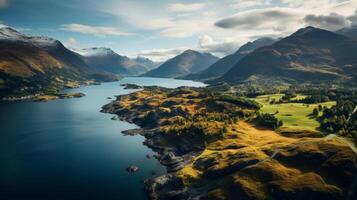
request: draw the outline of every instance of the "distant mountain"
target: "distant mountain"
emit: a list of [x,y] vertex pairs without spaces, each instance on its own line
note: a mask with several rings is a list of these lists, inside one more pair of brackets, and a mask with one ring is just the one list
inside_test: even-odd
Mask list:
[[167,61],[157,68],[150,71],[144,74],[143,76],[156,77],[175,78],[187,75],[191,73],[196,73],[203,70],[207,69],[207,68],[218,60],[218,58],[209,53],[202,53],[192,50],[187,50],[179,55]]
[[122,56],[116,53],[112,50],[108,48],[101,47],[99,48],[90,48],[78,50],[73,50],[82,56],[84,61],[90,66],[98,70],[103,70],[108,72],[122,75],[127,76],[133,76],[142,74],[156,67],[157,67],[157,63],[145,58],[140,57],[133,59],[129,58],[125,56]]
[[277,40],[270,38],[261,38],[251,42],[249,42],[240,47],[238,51],[219,60],[208,68],[204,70],[197,73],[191,74],[188,75],[183,77],[183,79],[204,81],[217,78],[221,76],[229,70],[239,61],[245,56],[250,53],[256,49],[261,47],[266,46],[273,44]]
[[270,46],[260,48],[247,55],[241,60],[230,70],[221,77],[212,82],[240,82],[248,80],[275,80],[282,79],[288,81],[302,82],[303,81],[319,82],[330,81],[347,81],[353,79],[355,82],[357,75],[357,42],[349,38],[329,31],[312,27],[308,27],[299,30],[290,36],[279,41]]
[[83,81],[94,78],[98,79],[99,77],[112,80],[113,76],[104,73],[90,68],[81,58],[79,55],[67,49],[57,40],[47,37],[30,36],[19,32],[12,28],[4,27],[0,29],[0,96],[4,96],[17,93],[33,93],[44,88],[49,85],[64,85],[70,81]]
[[345,36],[355,40],[357,41],[357,25],[354,26],[350,27],[348,27],[344,28],[337,31],[336,32],[336,33],[341,34]]

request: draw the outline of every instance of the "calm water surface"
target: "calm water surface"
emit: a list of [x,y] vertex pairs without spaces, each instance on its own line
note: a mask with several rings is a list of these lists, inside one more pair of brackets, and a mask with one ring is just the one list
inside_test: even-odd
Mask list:
[[[104,84],[96,86],[89,86],[71,90],[71,92],[84,92],[86,96],[79,99],[59,100],[42,103],[25,102],[0,104],[0,199],[34,199],[38,200],[45,199],[64,199],[146,199],[143,190],[143,180],[152,176],[153,171],[158,174],[166,172],[164,168],[154,159],[148,159],[144,156],[154,153],[142,144],[144,139],[140,136],[122,136],[121,131],[137,127],[132,124],[110,120],[112,115],[99,112],[103,105],[110,102],[106,97],[129,93],[136,90],[125,90],[119,85],[123,83],[132,83],[140,85],[157,85],[172,88],[180,86],[203,86],[202,83],[180,80],[152,78],[143,78],[126,78],[118,82]],[[126,173],[125,168],[133,164],[139,166],[139,171],[134,174]]]

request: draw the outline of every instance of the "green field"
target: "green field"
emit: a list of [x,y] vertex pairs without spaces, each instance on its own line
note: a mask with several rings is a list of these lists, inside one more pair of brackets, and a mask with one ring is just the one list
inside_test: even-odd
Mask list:
[[[262,105],[261,112],[273,114],[278,113],[275,115],[278,119],[283,121],[283,127],[281,128],[286,128],[296,130],[303,130],[316,131],[319,126],[319,122],[315,119],[317,118],[311,116],[313,109],[319,105],[330,107],[336,104],[333,102],[328,102],[317,104],[308,104],[310,105],[299,103],[292,103],[272,104],[268,103],[274,98],[277,102],[284,94],[274,94],[272,95],[267,95],[259,96],[253,99]],[[296,99],[305,97],[300,95],[294,98]]]

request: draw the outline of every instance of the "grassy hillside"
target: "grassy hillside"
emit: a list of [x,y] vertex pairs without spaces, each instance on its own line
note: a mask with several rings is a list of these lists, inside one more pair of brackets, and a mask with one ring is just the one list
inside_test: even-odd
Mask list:
[[[310,105],[299,103],[287,103],[271,104],[270,102],[274,99],[277,101],[283,97],[283,94],[275,94],[271,95],[267,95],[259,96],[253,99],[262,105],[261,112],[266,113],[274,114],[278,119],[283,121],[283,127],[281,128],[286,128],[294,130],[303,130],[316,131],[320,125],[316,118],[312,116],[313,109],[318,107],[319,105],[323,106],[330,107],[336,104],[334,101],[316,104],[308,104]],[[300,99],[306,97],[299,95],[293,99]]]

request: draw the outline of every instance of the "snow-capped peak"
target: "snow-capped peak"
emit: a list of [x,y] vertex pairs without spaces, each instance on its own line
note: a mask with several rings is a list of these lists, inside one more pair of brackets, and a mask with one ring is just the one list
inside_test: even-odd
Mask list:
[[81,55],[86,57],[95,56],[99,56],[112,55],[117,54],[114,51],[109,48],[101,47],[95,47],[93,48],[75,49],[70,49],[73,51]]
[[25,42],[30,43],[38,47],[50,47],[55,45],[59,42],[58,41],[52,38],[43,36],[32,36],[24,34],[10,27],[4,27],[0,28],[0,40],[14,41]]

